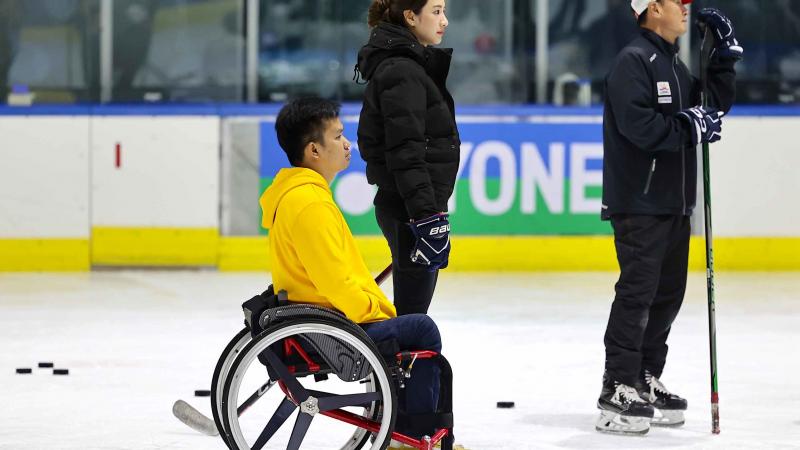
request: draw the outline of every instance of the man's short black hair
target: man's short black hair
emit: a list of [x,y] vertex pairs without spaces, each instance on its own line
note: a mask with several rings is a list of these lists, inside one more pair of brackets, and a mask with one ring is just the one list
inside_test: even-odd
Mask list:
[[325,122],[339,117],[340,105],[336,102],[316,97],[294,99],[282,107],[276,119],[275,128],[279,144],[286,154],[291,165],[298,166],[302,163],[304,149],[308,143],[313,141],[320,142],[323,138],[323,134],[325,127]]

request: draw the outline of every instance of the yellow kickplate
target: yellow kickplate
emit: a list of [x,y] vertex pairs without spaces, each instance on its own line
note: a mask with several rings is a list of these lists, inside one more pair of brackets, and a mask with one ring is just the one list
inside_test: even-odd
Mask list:
[[[551,237],[513,236],[453,236],[448,271],[619,271],[613,236],[555,236]],[[714,240],[715,254],[715,269],[743,271],[787,271],[800,270],[800,238],[718,238]],[[269,271],[268,237],[221,237],[219,270],[234,271]],[[356,236],[356,243],[370,270],[379,271],[390,263],[391,257],[387,244],[382,236]],[[690,245],[689,268],[694,271],[705,271],[705,245],[703,237],[693,237]]]
[[0,271],[5,272],[30,271],[88,271],[90,267],[89,250],[89,239],[0,239]]
[[[94,227],[91,239],[0,239],[0,271],[87,271],[93,265],[128,266],[210,266],[225,271],[270,271],[268,237],[220,237],[217,228],[136,228]],[[526,237],[522,236],[453,236],[449,271],[618,271],[612,236]],[[800,271],[800,238],[786,237],[722,237],[714,240],[715,269],[735,271]],[[390,264],[391,256],[383,236],[358,236],[355,241],[370,270],[378,272]],[[705,243],[703,237],[693,237],[690,246],[689,266],[692,271],[705,271]]]
[[218,259],[219,232],[217,228],[140,228],[94,227],[92,231],[91,246],[91,260],[93,265],[142,266],[217,266]]

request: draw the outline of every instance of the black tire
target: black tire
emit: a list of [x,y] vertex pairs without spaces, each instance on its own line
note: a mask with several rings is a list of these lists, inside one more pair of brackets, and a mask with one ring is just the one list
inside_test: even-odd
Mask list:
[[227,432],[224,428],[220,413],[221,403],[221,396],[225,379],[232,363],[236,356],[246,344],[252,340],[249,328],[244,328],[231,339],[221,354],[215,367],[212,378],[211,389],[211,407],[214,421],[221,437],[229,449],[233,448],[228,441]]

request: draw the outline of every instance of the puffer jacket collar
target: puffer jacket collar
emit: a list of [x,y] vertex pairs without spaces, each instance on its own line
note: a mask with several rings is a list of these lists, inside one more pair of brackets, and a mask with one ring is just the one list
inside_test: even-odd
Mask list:
[[411,31],[404,27],[384,22],[376,26],[371,32],[369,42],[359,51],[356,69],[365,81],[370,81],[379,65],[388,57],[405,56],[419,63],[436,82],[443,84],[447,77],[449,71],[452,49],[442,49],[422,46]]

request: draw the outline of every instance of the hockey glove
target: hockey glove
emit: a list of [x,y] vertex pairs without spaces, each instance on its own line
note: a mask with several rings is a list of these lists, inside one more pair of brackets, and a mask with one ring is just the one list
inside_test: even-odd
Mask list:
[[730,20],[716,8],[704,8],[698,12],[698,22],[702,23],[708,26],[715,36],[716,44],[710,55],[712,58],[717,57],[722,60],[732,60],[737,61],[743,59],[743,49],[735,37],[734,29]]
[[438,269],[442,269],[447,268],[450,249],[450,243],[449,239],[450,225],[448,219],[448,214],[442,213],[427,218],[412,222],[409,225],[416,239],[410,256],[412,262],[423,265],[428,266],[429,271],[433,272]]
[[689,122],[692,133],[691,132],[692,144],[695,146],[701,143],[712,143],[721,139],[722,117],[724,113],[714,108],[708,107],[698,106],[683,110],[678,113],[679,117]]

